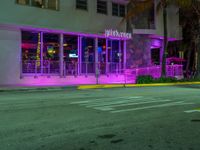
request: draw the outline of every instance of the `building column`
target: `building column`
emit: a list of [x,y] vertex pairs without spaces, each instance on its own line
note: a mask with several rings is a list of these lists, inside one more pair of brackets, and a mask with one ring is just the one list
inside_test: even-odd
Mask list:
[[60,66],[59,64],[60,70],[59,68],[60,72],[60,77],[63,77],[64,75],[64,70],[67,68],[64,68],[64,59],[63,55],[64,57],[64,52],[63,45],[64,35],[62,34],[60,34],[60,39],[59,44],[60,42],[59,53],[59,62]]
[[80,36],[78,36],[78,75],[80,75],[82,71],[82,37]]
[[40,32],[40,62],[41,74],[43,74],[44,63],[43,60],[43,32]]
[[108,74],[108,38],[106,38],[106,74]]
[[95,41],[95,70],[96,84],[100,83],[99,82],[98,80],[99,76],[99,72],[98,61],[98,39],[96,36]]
[[119,55],[119,62],[118,69],[118,73],[122,72],[121,71],[122,66],[121,65],[122,59],[122,55],[121,44],[121,40],[119,40],[119,53],[118,51]]
[[127,42],[128,41],[124,40],[123,51],[124,54],[122,55],[124,56],[123,59],[124,60],[123,65],[123,69],[126,70],[126,63],[127,59],[126,61],[127,48]]

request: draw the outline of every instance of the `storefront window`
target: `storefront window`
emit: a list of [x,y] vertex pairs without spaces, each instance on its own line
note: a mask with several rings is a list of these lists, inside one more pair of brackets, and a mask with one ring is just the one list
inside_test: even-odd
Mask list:
[[81,48],[82,57],[81,55],[82,59],[82,73],[95,73],[95,40],[94,38],[84,37],[82,39],[82,48],[81,46],[82,50]]
[[108,64],[109,72],[114,73],[119,73],[123,71],[124,56],[123,52],[124,54],[124,42],[119,40],[109,40],[108,43]]
[[113,40],[112,43],[112,55],[111,59],[112,61],[110,62],[117,63],[119,62],[119,41],[115,40]]
[[43,73],[59,73],[59,47],[60,47],[59,43],[60,41],[59,34],[48,33],[44,33],[43,36]]
[[98,39],[98,59],[99,65],[98,63],[99,67],[100,74],[105,74],[106,72],[106,39]]
[[[69,75],[88,74],[95,74],[97,69],[100,74],[116,73],[120,73],[123,69],[124,63],[124,41],[116,39],[115,40],[102,38],[98,38],[98,43],[95,43],[95,38],[89,37],[78,37],[78,35],[69,35],[67,34],[63,35],[63,41],[60,41],[60,34],[35,31],[22,31],[22,64],[22,73],[43,74]],[[63,54],[60,53],[61,48],[63,48]],[[60,56],[63,56],[63,63],[61,60]],[[63,42],[63,46],[59,44]]]
[[33,73],[37,72],[40,73],[41,60],[41,56],[40,41],[41,34],[40,32],[22,31],[22,64],[22,72],[25,73]]
[[70,75],[76,75],[78,71],[78,36],[66,35],[64,35],[64,40],[63,44],[64,56],[65,69],[65,73]]

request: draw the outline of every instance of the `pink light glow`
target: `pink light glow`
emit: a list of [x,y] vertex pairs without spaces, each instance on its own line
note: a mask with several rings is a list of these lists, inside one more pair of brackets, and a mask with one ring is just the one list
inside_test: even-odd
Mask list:
[[158,39],[152,39],[151,48],[158,48],[162,47],[162,41]]
[[[149,37],[153,39],[157,39],[164,40],[164,36],[162,36],[154,34],[155,35],[150,35]],[[168,37],[168,41],[177,41],[182,39],[172,38],[174,37],[172,37]]]

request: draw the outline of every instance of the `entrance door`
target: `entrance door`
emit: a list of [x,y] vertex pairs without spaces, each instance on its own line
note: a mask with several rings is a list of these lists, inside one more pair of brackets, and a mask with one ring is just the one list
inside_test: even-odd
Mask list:
[[106,54],[107,56],[106,51],[106,39],[98,39],[98,65],[99,73],[102,74],[106,74]]
[[160,65],[160,48],[155,48],[151,49],[151,64],[154,65]]

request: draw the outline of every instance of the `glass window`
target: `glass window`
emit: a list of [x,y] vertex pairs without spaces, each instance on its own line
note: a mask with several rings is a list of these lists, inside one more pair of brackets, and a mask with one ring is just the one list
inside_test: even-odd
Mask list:
[[78,56],[79,58],[78,53],[78,36],[72,35],[64,35],[63,47],[64,55],[65,72],[65,75],[76,75],[78,71]]
[[59,39],[59,34],[49,33],[44,33],[43,36],[43,73],[59,73],[59,49],[60,45],[59,43],[60,37]]
[[41,37],[42,33],[37,31],[22,31],[22,57],[22,73],[32,73],[37,74],[35,73],[52,74],[59,74],[60,70],[59,54],[59,50],[60,46],[59,42],[60,37],[59,34],[49,33],[43,33],[43,38]]
[[29,5],[30,0],[17,0],[17,3],[20,4],[25,5]]
[[125,5],[122,5],[117,3],[112,3],[112,15],[115,16],[124,17],[125,15],[125,10],[126,12]]
[[82,61],[82,73],[95,73],[95,40],[94,38],[84,37],[82,39],[82,51],[81,49],[82,53],[81,51],[82,57],[81,55]]
[[30,5],[41,8],[45,8],[45,0],[32,0],[32,4]]
[[40,8],[45,8],[54,10],[58,10],[59,0],[18,0],[16,1],[18,5],[19,4],[28,5]]
[[117,8],[119,8],[118,5],[119,4],[113,3],[112,4],[112,15],[114,16],[118,16],[119,9]]
[[58,10],[58,0],[48,0],[48,7],[47,5],[48,9]]
[[97,13],[107,14],[107,2],[103,0],[97,0]]
[[79,9],[87,10],[87,0],[76,0],[76,8]]
[[98,39],[98,58],[99,66],[98,64],[100,74],[105,74],[106,72],[106,39]]
[[125,15],[125,6],[123,5],[119,5],[119,15],[120,17],[124,17]]
[[28,31],[22,31],[22,45],[21,43],[22,49],[22,54],[21,59],[22,57],[22,72],[25,73],[33,73],[37,72],[38,73],[40,72],[41,56],[41,44],[40,42],[41,38],[41,34],[40,32]]

